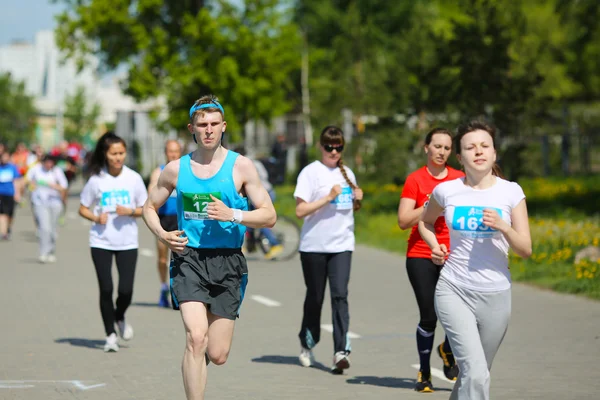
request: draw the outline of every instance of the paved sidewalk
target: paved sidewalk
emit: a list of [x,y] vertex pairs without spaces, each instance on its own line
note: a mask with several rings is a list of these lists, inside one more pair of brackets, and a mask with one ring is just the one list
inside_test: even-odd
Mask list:
[[[127,315],[136,332],[135,338],[115,354],[104,354],[102,350],[104,335],[99,311],[97,284],[88,246],[88,223],[77,216],[78,199],[74,196],[70,202],[65,226],[60,229],[57,264],[38,264],[33,221],[27,205],[18,210],[12,241],[0,243],[0,262],[2,341],[0,348],[0,400],[103,399],[185,399],[179,369],[185,341],[179,312],[157,308],[158,287],[153,236],[139,220],[141,236],[133,305]],[[423,399],[446,399],[453,384],[434,377],[435,393],[427,396],[413,392],[417,359],[414,336],[418,316],[416,303],[405,273],[403,257],[359,246],[354,256],[350,292],[351,331],[360,337],[353,340],[352,367],[345,376],[333,376],[326,372],[331,362],[332,344],[331,334],[324,332],[315,352],[319,365],[314,368],[301,368],[296,360],[299,350],[298,334],[304,291],[298,259],[282,262],[249,261],[250,280],[229,361],[222,367],[210,366],[207,399]],[[492,373],[492,399],[600,399],[600,303],[515,284],[513,292],[513,316],[506,339],[498,354]],[[326,299],[322,323],[330,324],[329,299]],[[440,359],[434,353],[431,365],[441,369]],[[436,344],[442,339],[443,332],[438,328]]]

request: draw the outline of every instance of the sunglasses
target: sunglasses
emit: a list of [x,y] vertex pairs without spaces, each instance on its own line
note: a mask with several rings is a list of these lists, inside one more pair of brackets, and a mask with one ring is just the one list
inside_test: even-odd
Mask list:
[[333,150],[337,150],[338,153],[342,152],[344,147],[344,145],[334,145],[327,144],[323,145],[323,147],[327,152],[332,152]]

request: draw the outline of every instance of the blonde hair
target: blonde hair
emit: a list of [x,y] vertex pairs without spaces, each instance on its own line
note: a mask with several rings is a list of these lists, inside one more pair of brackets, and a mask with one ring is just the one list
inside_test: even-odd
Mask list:
[[[204,115],[205,113],[220,112],[224,120],[224,114],[222,108],[216,107],[209,107],[197,109],[193,112],[190,118],[191,123],[193,123],[198,115]],[[192,107],[199,106],[205,104],[210,104],[221,105],[217,97],[211,94],[205,95],[195,101]]]

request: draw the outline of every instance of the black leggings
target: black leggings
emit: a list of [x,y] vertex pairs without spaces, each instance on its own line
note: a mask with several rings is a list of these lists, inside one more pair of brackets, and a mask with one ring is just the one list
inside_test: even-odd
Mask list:
[[440,275],[441,267],[433,263],[431,259],[421,258],[406,258],[406,266],[408,277],[413,288],[420,313],[420,320],[419,325],[425,332],[434,332],[436,327],[437,319],[434,304],[434,296],[437,283]]
[[[138,250],[134,249],[118,251],[109,250],[97,248],[91,248],[92,259],[95,267],[100,291],[100,308],[105,330],[107,336],[115,332],[114,322],[124,320],[124,314],[131,303]],[[118,290],[118,297],[116,301],[116,310],[113,301],[112,259],[114,254],[119,275]]]
[[320,340],[320,330],[321,314],[327,280],[329,280],[332,316],[334,352],[344,351],[351,352],[350,341],[347,334],[349,329],[348,287],[350,275],[352,251],[337,253],[316,253],[300,252],[303,274],[307,290],[304,305],[304,310],[302,324],[299,336],[302,347],[309,349],[313,348]]

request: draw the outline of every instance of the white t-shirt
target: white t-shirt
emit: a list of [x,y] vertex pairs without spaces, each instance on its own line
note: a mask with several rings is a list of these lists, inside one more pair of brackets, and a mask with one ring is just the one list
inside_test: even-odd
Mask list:
[[124,165],[122,172],[115,178],[104,170],[98,175],[92,175],[81,192],[80,201],[82,205],[91,209],[96,216],[104,212],[108,212],[108,219],[105,225],[94,223],[90,230],[90,247],[100,248],[110,250],[126,250],[138,248],[138,228],[136,218],[129,216],[120,216],[116,214],[116,205],[118,204],[131,209],[143,206],[147,198],[147,192],[142,179],[140,175]]
[[464,184],[464,177],[439,184],[434,190],[432,196],[444,209],[445,220],[450,232],[450,254],[441,271],[441,276],[455,284],[473,290],[485,292],[505,290],[511,288],[511,279],[508,267],[508,258],[509,244],[502,233],[482,224],[482,215],[485,208],[494,208],[508,224],[512,224],[511,216],[512,210],[526,197],[519,184],[496,177],[496,183],[490,188],[479,190],[474,189]]
[[[309,203],[317,200],[327,195],[335,184],[340,184],[343,192],[331,202],[313,213],[305,217],[301,233],[301,238],[299,250],[303,252],[312,252],[335,253],[346,251],[354,251],[355,241],[354,231],[353,198],[352,190],[345,180],[339,168],[329,168],[319,161],[315,161],[304,168],[299,174],[294,194],[294,198],[299,198]],[[356,185],[356,179],[354,174],[349,168],[344,167],[351,182]]]
[[26,181],[33,183],[35,185],[35,189],[31,192],[31,200],[34,205],[51,204],[62,204],[61,192],[48,186],[51,184],[57,184],[65,189],[68,187],[68,183],[64,173],[60,168],[55,166],[49,170],[45,170],[42,165],[38,163],[28,170],[26,177]]

